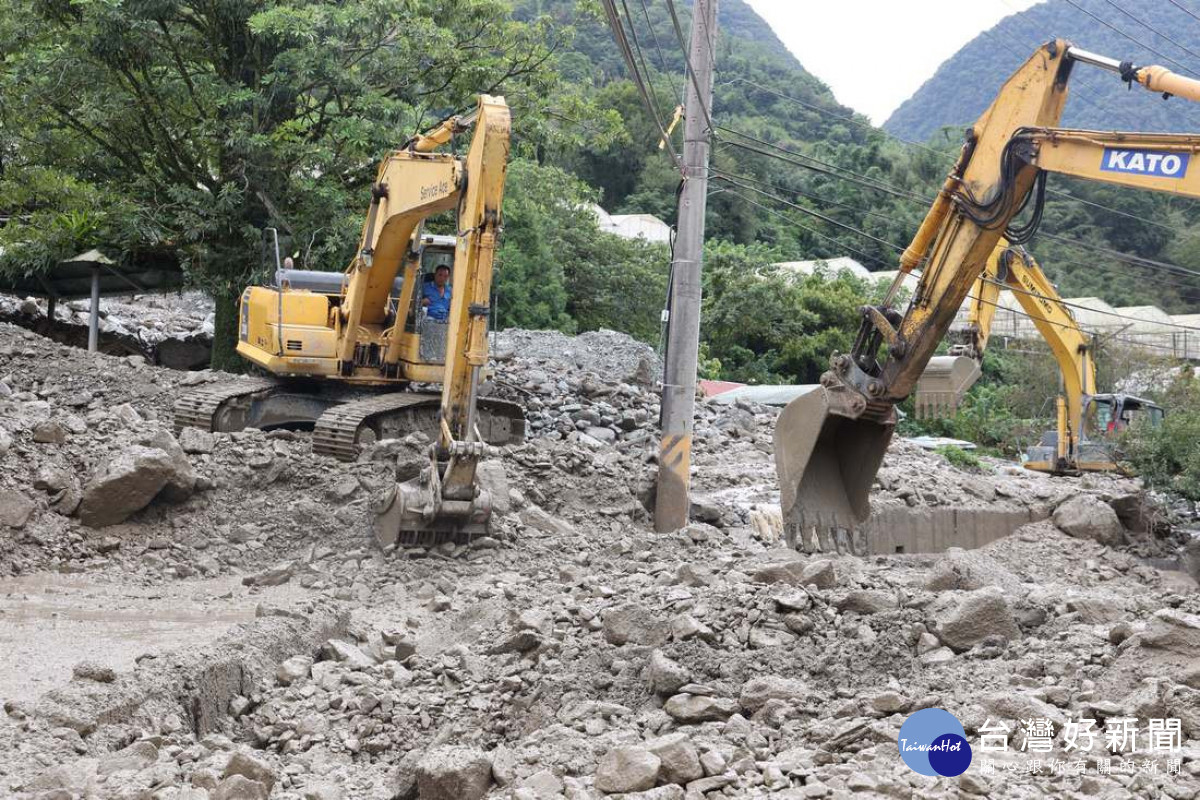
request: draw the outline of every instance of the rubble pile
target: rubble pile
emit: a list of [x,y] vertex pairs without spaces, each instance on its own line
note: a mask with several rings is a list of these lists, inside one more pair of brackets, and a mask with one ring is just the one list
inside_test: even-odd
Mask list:
[[[4,502],[2,563],[11,571],[80,569],[109,581],[186,581],[217,573],[242,574],[246,592],[283,581],[299,587],[290,606],[261,606],[258,621],[180,657],[144,659],[128,674],[82,659],[69,683],[35,703],[7,703],[0,727],[0,795],[22,798],[312,799],[696,800],[729,797],[1196,796],[1200,786],[1200,599],[1194,579],[1167,564],[1185,535],[1154,517],[1135,481],[1114,477],[1050,478],[985,458],[980,471],[963,472],[938,455],[899,441],[888,454],[873,500],[892,508],[1023,508],[1038,520],[981,549],[864,558],[791,552],[763,520],[777,500],[771,457],[773,409],[697,404],[693,522],[679,533],[658,536],[649,525],[656,441],[653,351],[617,334],[510,333],[501,337],[494,391],[527,406],[532,438],[488,466],[497,508],[492,534],[468,544],[380,552],[368,543],[368,501],[394,474],[396,457],[421,443],[380,442],[350,465],[313,456],[304,432],[171,435],[168,411],[182,384],[229,376],[177,373],[62,348],[9,326],[0,328],[0,491],[23,496],[20,517]],[[933,706],[955,714],[972,742],[998,721],[1011,731],[1006,753],[983,753],[961,778],[925,778],[900,762],[896,736],[910,713]],[[1138,755],[1069,751],[1063,729],[1067,720],[1141,718]],[[1179,718],[1178,770],[1119,767],[1145,761],[1146,719]],[[1010,769],[1035,759],[1086,762],[1082,773]],[[1046,719],[1054,730],[1042,751],[1020,721]]]
[[[195,369],[207,366],[210,357],[215,315],[213,301],[200,292],[185,292],[177,294],[142,295],[130,298],[101,298],[98,331],[105,349],[146,355],[155,363],[177,369]],[[46,301],[29,297],[23,298],[0,294],[0,322],[8,322],[52,335],[60,341],[83,346],[87,343],[90,314],[90,300],[75,300],[59,303],[55,310],[55,318],[50,326]]]

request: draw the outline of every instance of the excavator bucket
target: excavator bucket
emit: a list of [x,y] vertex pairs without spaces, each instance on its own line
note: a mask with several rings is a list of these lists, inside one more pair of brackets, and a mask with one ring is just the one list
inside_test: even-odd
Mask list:
[[957,409],[961,399],[982,374],[981,367],[976,359],[966,356],[936,356],[931,359],[917,382],[914,394],[916,416],[920,419],[952,415]]
[[775,463],[781,490],[781,506],[789,545],[805,550],[828,548],[806,546],[813,533],[821,540],[840,531],[851,532],[870,515],[869,492],[892,436],[895,425],[895,411],[889,406],[882,412],[870,412],[862,399],[843,388],[828,389],[823,386],[788,403],[778,419],[774,436]]

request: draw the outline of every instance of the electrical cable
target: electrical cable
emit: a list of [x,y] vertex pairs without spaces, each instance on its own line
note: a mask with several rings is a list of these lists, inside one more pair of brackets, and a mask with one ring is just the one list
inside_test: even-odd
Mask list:
[[614,0],[602,0],[610,28],[624,59],[631,78],[639,92],[645,105],[659,130],[666,148],[677,170],[681,168],[681,161],[671,142],[656,105],[638,69],[636,60],[625,33],[624,27],[617,9]]
[[[925,144],[894,135],[881,128],[877,128],[868,122],[840,115],[833,111],[788,95],[744,78],[735,78],[727,83],[742,83],[780,98],[826,115],[832,118],[880,133],[897,142],[915,147],[933,154],[945,156],[946,152]],[[1065,198],[1152,226],[1186,236],[1199,235],[1200,231],[1188,230],[1169,225],[1079,197],[1066,191],[1047,187],[1046,191],[1049,195]]]
[[1169,36],[1163,33],[1111,0],[1104,0],[1107,4],[1145,28],[1155,35],[1170,43],[1193,58],[1200,59],[1200,56],[1194,51],[1176,41]]
[[[742,184],[723,175],[717,175],[718,178],[746,190],[752,191],[793,209],[833,224],[848,231],[886,246],[901,253],[904,248],[894,243],[881,239],[853,226],[833,220],[818,213],[788,201],[773,194]],[[1003,288],[1052,302],[1060,303],[1067,308],[1076,308],[1137,323],[1144,323],[1149,321],[1113,312],[1102,311],[1054,297],[1010,286],[1006,283],[984,277],[985,279]],[[1194,327],[1172,322],[1168,323],[1151,321],[1158,324],[1190,331],[1200,332],[1200,327]]]
[[690,58],[689,48],[681,27],[673,0],[666,0],[666,4],[670,14],[677,40],[681,48],[684,57],[687,74],[696,92],[698,103],[709,130],[715,132],[715,126],[707,105],[703,100],[705,92],[700,85]]
[[1189,16],[1198,21],[1200,21],[1200,16],[1191,11],[1175,0],[1166,0],[1171,4]]
[[1173,59],[1118,28],[1092,12],[1082,7],[1074,0],[1065,0],[1066,3],[1112,31],[1134,43],[1151,53],[1178,67],[1181,71],[1196,78],[1195,73],[1179,62]]
[[647,0],[639,0],[647,27],[651,35],[659,60],[661,70],[666,77],[674,97],[678,98],[678,103],[683,104],[683,90],[678,86],[673,73],[669,66],[654,25],[649,14]]

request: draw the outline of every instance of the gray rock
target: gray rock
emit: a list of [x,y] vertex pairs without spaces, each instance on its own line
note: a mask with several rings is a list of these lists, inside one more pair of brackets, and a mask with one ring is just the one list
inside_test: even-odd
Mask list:
[[195,489],[196,477],[189,460],[179,443],[169,430],[160,429],[141,438],[138,443],[161,451],[169,457],[173,468],[161,493],[161,499],[174,503],[182,502],[190,497]]
[[690,672],[680,664],[667,657],[659,650],[654,650],[650,656],[647,668],[647,679],[652,691],[660,695],[667,696],[675,694],[685,685],[691,681]]
[[591,437],[602,444],[611,444],[615,442],[617,438],[616,432],[607,427],[589,427],[585,432],[586,435]]
[[602,616],[604,638],[610,644],[618,646],[628,643],[654,647],[663,645],[667,642],[670,632],[669,623],[656,617],[649,608],[633,604],[627,604],[606,610]]
[[222,779],[211,795],[211,800],[266,800],[269,796],[269,790],[264,784],[239,774]]
[[770,700],[779,700],[790,703],[802,702],[808,691],[807,686],[801,681],[774,675],[769,675],[752,679],[744,684],[739,699],[741,707],[751,712],[757,711]]
[[295,562],[284,562],[264,571],[243,577],[242,584],[249,586],[274,586],[286,584],[294,575],[296,571]]
[[950,598],[939,613],[935,615],[935,631],[942,642],[956,652],[963,652],[991,636],[998,636],[1011,641],[1020,637],[1020,632],[1002,592],[997,587],[989,587],[964,594],[959,598]]
[[85,660],[75,664],[72,669],[73,677],[78,680],[84,680],[102,683],[112,683],[116,678],[116,672],[112,667],[92,661]]
[[704,777],[704,771],[700,761],[698,750],[685,733],[674,733],[644,742],[645,748],[660,758],[659,781],[683,785]]
[[429,749],[418,761],[416,769],[416,779],[420,800],[479,800],[486,795],[492,781],[492,765],[489,756],[481,750],[457,746],[447,746]]
[[276,671],[276,678],[279,684],[287,686],[304,679],[309,676],[313,662],[313,658],[303,655],[296,655],[280,663]]
[[599,761],[595,775],[595,787],[606,794],[648,790],[655,786],[662,761],[659,757],[644,747],[626,746],[610,749]]
[[1124,538],[1124,530],[1116,513],[1111,506],[1094,496],[1085,494],[1074,496],[1061,504],[1054,510],[1053,521],[1057,527],[1073,537],[1091,539],[1103,545],[1114,546],[1121,544]]
[[883,714],[891,714],[905,711],[910,705],[909,700],[895,691],[888,690],[877,694],[871,697],[869,701],[872,708]]
[[32,433],[33,442],[45,444],[62,444],[66,442],[67,432],[64,426],[59,422],[52,420],[47,420],[39,423],[34,426]]
[[100,774],[107,775],[118,772],[137,772],[154,764],[158,757],[158,748],[152,743],[148,741],[138,741],[101,759],[98,768]]
[[342,640],[330,639],[322,649],[331,659],[348,664],[356,669],[365,669],[374,665],[375,661],[357,646]]
[[1200,658],[1200,615],[1190,614],[1172,609],[1160,609],[1152,617],[1147,628],[1141,635],[1141,642],[1145,647],[1167,650],[1194,658]]
[[808,564],[802,573],[801,580],[803,585],[814,585],[821,589],[829,589],[837,585],[837,576],[833,561],[829,559],[818,559]]
[[243,751],[235,751],[231,757],[222,776],[227,779],[233,776],[243,776],[264,786],[269,794],[276,781],[276,775],[269,763],[259,756]]
[[852,591],[836,602],[838,610],[857,613],[863,615],[869,615],[896,609],[898,605],[896,597],[893,593],[881,590],[871,590],[861,589]]
[[0,526],[5,526],[16,529],[23,528],[30,518],[36,507],[34,503],[21,492],[10,489],[0,489]]
[[122,450],[105,462],[85,486],[79,511],[81,523],[90,527],[97,528],[119,523],[148,505],[175,475],[176,466],[170,456],[158,449],[135,445]]
[[729,698],[721,698],[705,695],[695,695],[687,693],[680,693],[669,698],[664,705],[663,710],[676,721],[684,723],[696,723],[708,721],[718,721],[726,719],[737,711],[739,707],[737,702]]
[[215,445],[215,437],[209,432],[189,427],[185,427],[180,431],[178,440],[181,447],[185,453],[194,454],[208,454],[213,452]]

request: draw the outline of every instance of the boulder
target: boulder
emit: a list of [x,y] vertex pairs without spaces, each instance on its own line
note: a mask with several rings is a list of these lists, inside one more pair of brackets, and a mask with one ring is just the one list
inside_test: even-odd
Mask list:
[[1078,538],[1091,539],[1103,545],[1110,546],[1120,545],[1124,538],[1124,530],[1116,513],[1111,506],[1093,495],[1077,495],[1065,501],[1056,508],[1053,515],[1053,521],[1055,525],[1069,535]]
[[664,705],[663,710],[676,721],[687,724],[709,721],[722,721],[738,711],[738,703],[730,698],[721,698],[705,695],[694,695],[686,693],[680,693],[669,698]]
[[628,643],[654,647],[664,645],[669,638],[670,630],[669,623],[657,618],[649,608],[632,604],[626,604],[605,611],[602,616],[604,638],[610,644],[618,646]]
[[1172,609],[1160,609],[1152,617],[1147,628],[1141,635],[1141,643],[1147,647],[1167,650],[1196,659],[1200,659],[1200,615],[1190,614]]
[[660,758],[659,781],[683,785],[704,777],[704,771],[700,761],[698,750],[685,733],[674,733],[644,742],[645,748]]
[[487,794],[492,781],[492,764],[488,755],[479,749],[457,746],[446,746],[429,749],[418,761],[416,769],[416,782],[420,800],[479,800]]
[[769,675],[752,679],[744,684],[739,700],[742,708],[754,713],[770,700],[779,700],[790,703],[802,701],[807,693],[807,686],[801,681],[774,675]]
[[961,598],[951,598],[945,603],[940,611],[935,613],[934,630],[942,642],[956,652],[963,652],[992,636],[999,636],[1006,640],[1014,640],[1020,637],[1020,632],[1003,593],[997,587],[989,587],[979,590],[963,593]]
[[169,430],[160,429],[142,437],[138,443],[162,451],[170,458],[173,469],[161,494],[161,499],[170,502],[181,502],[189,498],[195,490],[196,476],[182,447]]
[[826,589],[833,588],[837,583],[836,571],[832,559],[818,559],[809,563],[805,568],[801,577],[802,585],[814,585],[820,589]]
[[81,522],[86,526],[97,528],[120,523],[149,504],[176,475],[176,464],[170,456],[159,449],[135,445],[120,451],[101,466],[85,486],[79,512]]
[[224,771],[223,778],[229,778],[236,775],[243,776],[264,786],[269,794],[276,781],[276,775],[269,763],[259,756],[243,751],[236,751],[231,757]]
[[660,650],[655,650],[651,654],[647,667],[646,677],[652,691],[660,695],[667,696],[675,694],[685,685],[691,681],[690,672],[683,666],[667,657]]
[[626,746],[611,749],[600,759],[595,775],[595,787],[606,794],[641,791],[654,788],[662,759],[644,747]]
[[178,440],[183,452],[191,454],[207,454],[213,452],[215,444],[215,437],[209,432],[190,427],[185,427],[180,431]]
[[28,521],[35,509],[35,504],[21,492],[9,489],[0,489],[0,526],[5,526],[16,529],[23,528]]

